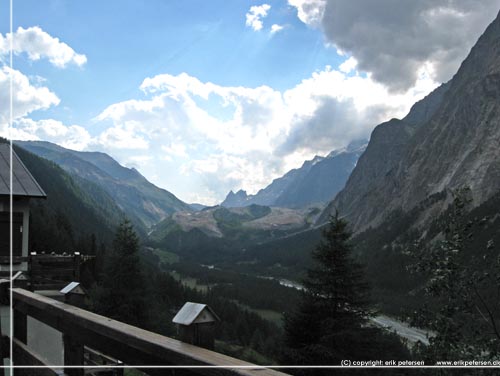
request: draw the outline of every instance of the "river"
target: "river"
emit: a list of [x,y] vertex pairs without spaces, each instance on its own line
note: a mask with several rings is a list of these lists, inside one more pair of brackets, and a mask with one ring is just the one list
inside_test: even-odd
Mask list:
[[[411,327],[406,323],[384,315],[378,315],[369,319],[376,325],[384,329],[395,333],[399,336],[406,339],[413,344],[419,342],[429,346],[429,337],[433,337],[435,334],[428,330]],[[296,282],[285,279],[278,279],[271,277],[262,277],[269,279],[276,279],[281,285],[300,290],[304,290],[304,287],[300,284]]]

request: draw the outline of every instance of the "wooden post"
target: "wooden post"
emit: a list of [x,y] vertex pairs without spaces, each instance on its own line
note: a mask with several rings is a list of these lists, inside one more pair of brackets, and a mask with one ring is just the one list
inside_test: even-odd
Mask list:
[[14,306],[13,316],[14,314],[13,330],[14,328],[14,338],[18,339],[21,343],[27,344],[27,315],[17,310],[16,311]]
[[29,289],[30,291],[34,291],[33,274],[33,270],[32,272],[33,266],[33,261],[35,258],[37,254],[36,252],[30,252],[28,262],[28,273],[29,285]]
[[[4,365],[4,358],[11,358],[9,353],[10,347],[6,341],[8,333],[4,333],[0,330],[0,365]],[[0,279],[0,304],[6,305],[10,303],[9,294],[10,281],[5,279]],[[1,319],[1,312],[0,314],[0,329],[1,329],[2,320]]]
[[80,270],[81,260],[81,256],[80,252],[74,252],[74,281],[80,282]]
[[[14,309],[13,311],[13,332],[14,338],[23,344],[27,345],[27,316],[26,314]],[[14,376],[27,375],[23,369],[15,369],[13,373]],[[11,365],[24,365],[18,363],[18,359],[11,353]],[[19,361],[22,363],[22,360]]]
[[[124,376],[124,368],[115,368],[114,370],[115,376]],[[119,360],[117,365],[123,365],[123,362],[120,361]]]
[[[70,336],[66,334],[63,335],[64,349],[64,364],[65,366],[69,365],[73,366],[78,365],[84,365],[84,346],[76,341]],[[84,376],[84,368],[65,368],[65,373],[69,376]]]
[[10,286],[10,280],[6,279],[0,279],[0,304],[7,305],[11,304],[10,303],[10,294],[9,290]]
[[[72,365],[70,366],[79,365],[84,365],[84,345],[77,341],[71,336],[67,334],[63,334],[64,354],[64,365]],[[69,376],[84,376],[84,368],[65,368],[65,373]],[[66,303],[68,303],[69,297],[70,294],[66,294],[65,299]],[[75,257],[76,260],[76,254]]]

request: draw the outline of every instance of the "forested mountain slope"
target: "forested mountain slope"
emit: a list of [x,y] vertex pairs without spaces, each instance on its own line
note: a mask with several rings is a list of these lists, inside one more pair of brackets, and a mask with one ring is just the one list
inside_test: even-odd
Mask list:
[[135,169],[123,167],[107,154],[98,152],[80,152],[64,148],[48,142],[36,141],[18,141],[17,144],[38,155],[53,161],[66,170],[85,179],[93,182],[108,192],[113,198],[119,207],[138,225],[148,228],[172,213],[183,210],[192,211],[191,207],[177,198],[171,193],[152,184]]
[[[109,243],[112,239],[115,227],[124,215],[109,194],[94,183],[68,173],[51,161],[39,157],[18,146],[14,146],[14,150],[31,173],[47,194],[47,199],[30,200],[30,251],[45,252],[68,252],[79,251],[83,253],[90,253],[95,252],[100,243]],[[1,138],[0,142],[7,142]]]

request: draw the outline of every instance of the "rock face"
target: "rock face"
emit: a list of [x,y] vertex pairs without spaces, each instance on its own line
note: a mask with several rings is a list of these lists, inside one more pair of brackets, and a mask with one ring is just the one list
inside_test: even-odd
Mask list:
[[313,159],[305,162],[300,168],[291,170],[282,177],[274,180],[271,184],[254,195],[248,195],[245,191],[241,190],[235,193],[231,191],[221,205],[227,207],[239,207],[248,206],[253,204],[291,208],[302,208],[312,205],[323,205],[334,197],[344,186],[349,176],[366,146],[366,141],[353,143],[345,149],[333,152],[325,157],[317,156]]
[[324,211],[319,221],[323,222],[336,209],[350,221],[356,230],[378,225],[392,210],[401,209],[406,212],[431,194],[466,186],[471,188],[475,204],[479,205],[500,189],[500,20],[498,16],[477,42],[453,79],[413,106],[409,114],[402,120],[393,119],[376,127],[372,134],[368,147],[356,166],[345,187]]
[[17,142],[16,143],[33,153],[57,163],[65,170],[95,183],[108,192],[118,205],[131,219],[135,219],[146,228],[156,224],[172,213],[183,210],[192,211],[191,207],[177,198],[171,193],[152,184],[135,169],[123,167],[107,154],[98,152],[81,152],[70,150],[48,142],[35,141]]

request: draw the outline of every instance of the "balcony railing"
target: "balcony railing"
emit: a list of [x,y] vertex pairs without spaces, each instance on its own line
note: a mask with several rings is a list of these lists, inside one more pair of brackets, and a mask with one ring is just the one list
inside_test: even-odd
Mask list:
[[[41,295],[19,288],[12,288],[14,335],[12,340],[13,354],[7,354],[10,347],[8,338],[4,336],[0,344],[3,357],[11,357],[14,366],[45,366],[45,361],[27,346],[28,329],[27,318],[31,317],[63,333],[64,364],[53,367],[22,369],[16,369],[16,374],[35,375],[56,375],[83,376],[86,369],[78,367],[84,365],[88,357],[84,356],[84,349],[87,348],[151,375],[216,375],[281,376],[285,374],[186,343],[132,326]],[[150,368],[153,366],[174,366],[179,368]],[[88,365],[96,370],[95,365]],[[68,366],[77,366],[69,369]],[[215,366],[226,366],[221,368]]]

